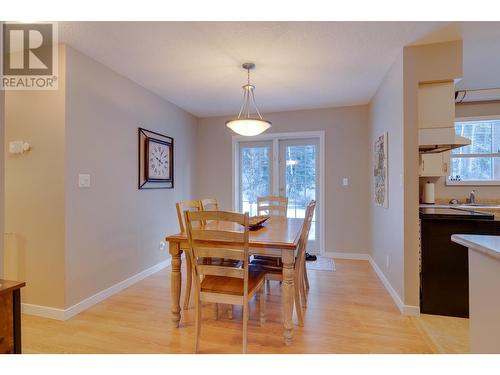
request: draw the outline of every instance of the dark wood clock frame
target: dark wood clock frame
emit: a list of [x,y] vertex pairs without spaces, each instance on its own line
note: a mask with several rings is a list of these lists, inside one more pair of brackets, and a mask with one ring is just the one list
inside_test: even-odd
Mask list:
[[[138,128],[138,189],[170,189],[174,188],[174,138],[155,132],[142,128]],[[149,146],[151,142],[162,144],[167,146],[170,153],[170,157],[169,172],[170,178],[166,179],[152,178],[149,177],[148,159],[149,159]]]

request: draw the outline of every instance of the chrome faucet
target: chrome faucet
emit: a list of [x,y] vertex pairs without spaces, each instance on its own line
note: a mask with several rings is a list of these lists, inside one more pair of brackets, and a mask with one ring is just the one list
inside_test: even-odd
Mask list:
[[469,195],[469,203],[471,204],[475,204],[476,200],[476,191],[474,190],[472,190]]

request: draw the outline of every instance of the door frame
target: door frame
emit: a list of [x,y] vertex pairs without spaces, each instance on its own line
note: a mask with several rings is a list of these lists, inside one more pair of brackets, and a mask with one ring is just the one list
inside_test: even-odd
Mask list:
[[266,141],[272,141],[273,145],[272,152],[273,152],[272,159],[273,166],[272,173],[272,181],[273,195],[279,195],[279,168],[274,168],[279,159],[279,140],[286,140],[314,138],[319,139],[319,166],[320,170],[319,183],[320,190],[319,195],[319,202],[318,206],[320,223],[319,254],[324,256],[325,252],[325,130],[319,131],[290,132],[278,133],[268,133],[250,137],[238,135],[232,135],[232,207],[233,211],[237,211],[239,206],[239,142]]

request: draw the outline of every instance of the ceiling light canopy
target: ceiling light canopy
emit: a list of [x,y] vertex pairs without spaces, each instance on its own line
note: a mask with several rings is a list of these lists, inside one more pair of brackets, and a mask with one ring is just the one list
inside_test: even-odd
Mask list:
[[[255,86],[250,84],[250,70],[255,68],[255,63],[245,63],[241,66],[247,70],[247,84],[242,87],[244,91],[243,102],[237,118],[226,122],[226,126],[228,127],[236,133],[245,136],[254,136],[262,133],[271,127],[271,122],[263,119],[258,109],[255,101],[254,92]],[[254,111],[258,116],[251,117]]]

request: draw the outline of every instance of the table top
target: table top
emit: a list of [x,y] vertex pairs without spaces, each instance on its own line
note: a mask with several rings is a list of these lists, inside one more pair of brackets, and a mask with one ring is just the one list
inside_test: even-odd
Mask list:
[[[254,246],[269,247],[295,250],[298,243],[302,226],[304,219],[298,218],[288,218],[276,216],[272,216],[259,228],[254,230],[250,230],[249,235],[249,245]],[[226,222],[210,222],[205,225],[208,230],[237,230],[237,225]],[[185,232],[167,236],[165,241],[182,241],[187,239]]]
[[459,234],[455,234],[451,236],[451,240],[468,248],[485,254],[500,261],[500,236],[488,235],[473,235]]
[[8,280],[0,279],[0,294],[8,293],[9,292],[13,290],[21,288],[25,286],[25,282],[12,281]]

